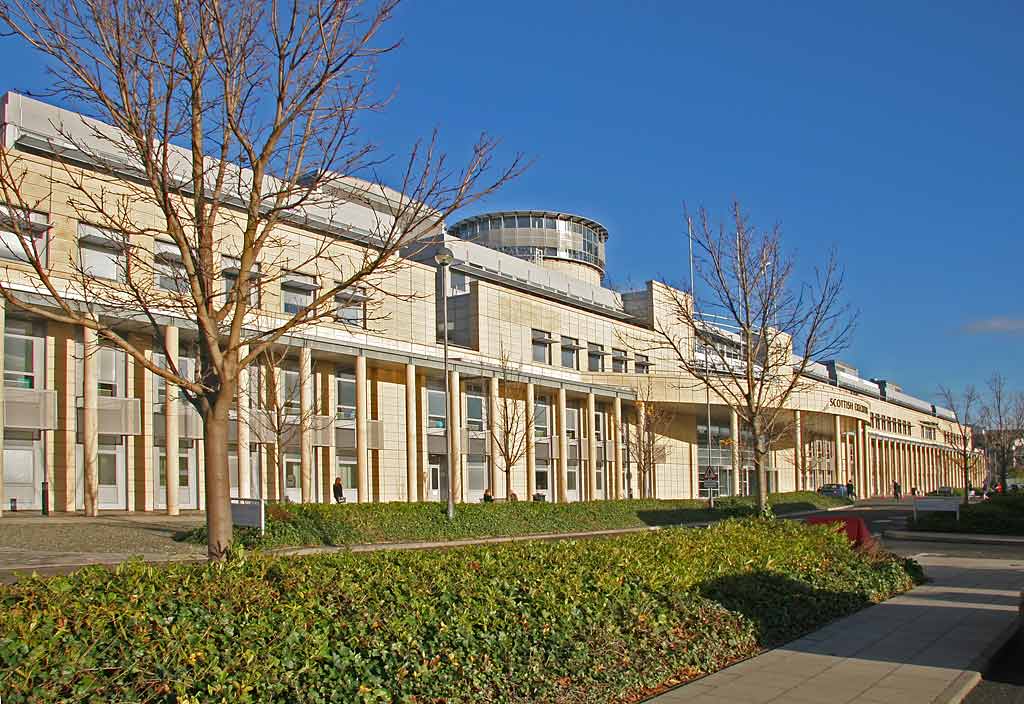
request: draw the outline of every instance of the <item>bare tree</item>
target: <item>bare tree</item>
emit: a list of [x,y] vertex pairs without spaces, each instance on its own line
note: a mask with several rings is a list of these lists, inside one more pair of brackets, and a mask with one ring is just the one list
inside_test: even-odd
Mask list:
[[1016,446],[1024,437],[1024,394],[1008,391],[1005,377],[997,372],[990,377],[987,383],[989,393],[987,401],[982,407],[980,412],[981,424],[984,430],[984,441],[988,456],[992,458],[1000,483],[1005,490],[1008,480],[1008,473],[1013,463]]
[[795,419],[788,402],[793,395],[814,385],[804,374],[812,360],[830,357],[845,347],[856,317],[842,301],[844,276],[833,251],[815,271],[811,281],[798,281],[795,259],[783,252],[779,225],[765,231],[750,224],[738,201],[732,203],[729,224],[713,224],[705,208],[699,210],[695,229],[688,211],[685,218],[697,252],[694,267],[701,294],[697,301],[669,286],[671,315],[656,328],[677,359],[680,367],[700,384],[705,384],[733,410],[751,433],[758,486],[757,506],[764,515],[770,511],[767,501],[767,470],[769,449],[790,432]]
[[510,499],[513,494],[513,484],[512,473],[515,467],[525,459],[530,447],[530,433],[533,426],[533,409],[527,403],[527,383],[503,346],[499,358],[499,397],[495,403],[496,415],[490,425],[490,435],[501,463],[499,469],[505,474],[506,498]]
[[[392,191],[376,177],[377,151],[359,137],[359,121],[386,104],[373,96],[376,61],[398,45],[378,42],[379,31],[391,17],[398,0],[371,5],[355,0],[266,3],[256,0],[177,0],[163,4],[134,0],[18,0],[0,5],[0,24],[40,53],[57,94],[92,119],[55,127],[61,133],[51,175],[83,222],[94,223],[124,255],[124,276],[116,287],[80,266],[71,285],[55,276],[40,255],[32,215],[41,202],[30,189],[30,158],[8,144],[0,164],[0,181],[10,227],[19,240],[38,293],[51,302],[46,306],[11,285],[10,276],[0,282],[0,292],[9,304],[55,322],[78,325],[126,351],[137,363],[178,387],[203,418],[209,558],[222,559],[231,542],[227,445],[229,413],[240,372],[286,335],[335,315],[334,297],[359,286],[378,296],[392,295],[402,248],[435,231],[449,214],[501,186],[521,170],[520,159],[490,175],[496,142],[481,136],[464,168],[452,168],[432,138],[413,147]],[[191,322],[197,329],[200,378],[186,378],[177,369],[157,367],[116,325],[127,316],[152,328],[157,340],[163,313]],[[283,315],[266,315],[257,302],[286,272],[312,270],[326,283]],[[372,212],[371,222],[354,227],[345,214],[354,205]],[[299,248],[281,225],[304,227],[311,243]],[[168,240],[153,255],[154,238]]]
[[968,504],[971,485],[971,474],[976,468],[981,456],[973,447],[973,426],[981,397],[973,385],[968,385],[963,392],[958,394],[947,387],[940,385],[939,394],[943,405],[953,413],[955,426],[954,431],[947,434],[947,439],[955,450],[959,467],[962,473],[964,495],[963,499],[964,505]]
[[654,498],[653,483],[657,465],[666,462],[667,446],[666,432],[671,422],[673,415],[668,407],[653,400],[652,385],[648,382],[637,389],[637,400],[633,423],[628,425],[628,454],[631,465],[635,470],[639,490],[640,498]]

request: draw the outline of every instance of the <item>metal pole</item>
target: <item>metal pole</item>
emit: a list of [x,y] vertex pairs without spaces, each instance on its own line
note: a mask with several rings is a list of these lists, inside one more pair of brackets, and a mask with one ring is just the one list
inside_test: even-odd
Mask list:
[[447,516],[449,520],[454,520],[454,501],[453,482],[455,458],[451,457],[451,450],[450,405],[453,401],[449,372],[448,349],[448,313],[447,309],[448,297],[448,280],[449,264],[442,264],[443,311],[443,349],[445,384],[446,388],[445,419],[445,438],[448,458],[447,465]]

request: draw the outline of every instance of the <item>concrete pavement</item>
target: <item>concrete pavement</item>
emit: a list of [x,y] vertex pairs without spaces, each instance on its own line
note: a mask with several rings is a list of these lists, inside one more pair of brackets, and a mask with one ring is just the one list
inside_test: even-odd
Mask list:
[[758,704],[772,702],[839,704],[850,702],[917,704],[961,701],[980,680],[980,673],[1019,626],[1022,587],[1024,583],[1024,554],[1020,561],[923,555],[917,558],[932,581],[900,596],[837,621],[798,640],[651,699],[655,704]]

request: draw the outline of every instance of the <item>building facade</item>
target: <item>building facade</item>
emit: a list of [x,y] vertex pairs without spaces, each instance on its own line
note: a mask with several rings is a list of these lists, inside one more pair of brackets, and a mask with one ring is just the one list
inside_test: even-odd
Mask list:
[[[341,478],[348,502],[446,501],[450,471],[459,473],[457,501],[478,502],[489,489],[496,498],[574,501],[633,497],[686,498],[753,493],[756,489],[752,458],[735,413],[684,373],[658,341],[655,327],[671,324],[669,296],[660,282],[623,295],[602,286],[608,231],[594,220],[549,210],[485,214],[454,223],[443,242],[411,248],[388,288],[399,295],[376,298],[358,292],[339,299],[333,321],[316,323],[286,341],[272,369],[254,367],[244,374],[231,424],[231,484],[233,496],[328,503],[335,478]],[[164,382],[121,351],[101,344],[92,331],[32,316],[9,304],[0,308],[3,370],[2,509],[39,510],[44,500],[51,511],[78,511],[94,496],[98,509],[132,511],[204,509],[201,420]],[[812,490],[825,483],[853,481],[861,495],[890,494],[893,481],[923,490],[960,485],[953,414],[906,394],[891,382],[868,380],[840,361],[811,364],[803,390],[792,399],[793,431],[771,449],[770,491]],[[101,193],[112,184],[84,159],[69,164],[58,143],[75,114],[10,93],[3,104],[3,148],[15,157],[38,207],[26,214],[4,205],[0,265],[5,286],[45,308],[48,302],[11,231],[11,217],[38,234],[50,276],[56,282],[73,280],[76,263],[117,287],[120,255],[97,225],[82,216],[66,183],[52,178],[55,163]],[[269,320],[288,317],[339,274],[317,266],[272,271],[268,261],[254,306]],[[359,254],[361,229],[376,216],[355,197],[339,205],[340,216],[281,224],[281,235],[300,252],[329,233],[335,246]],[[158,345],[151,328],[134,319],[108,321],[160,364],[162,348],[176,355],[184,372],[196,366],[194,320],[163,314]],[[507,397],[524,409],[526,452],[514,466],[504,468],[493,432]],[[174,287],[158,273],[175,265],[173,249],[158,234],[131,243],[154,257],[155,286]],[[648,467],[634,450],[644,432],[656,434],[658,449]],[[222,277],[227,287],[238,275],[237,252],[221,252]],[[640,403],[659,406],[658,425],[638,430]],[[97,456],[96,486],[87,486],[82,455],[87,447]],[[442,243],[455,255],[447,275],[433,260]],[[447,333],[452,354],[446,378],[441,345]],[[980,485],[983,471],[979,464],[972,481]]]

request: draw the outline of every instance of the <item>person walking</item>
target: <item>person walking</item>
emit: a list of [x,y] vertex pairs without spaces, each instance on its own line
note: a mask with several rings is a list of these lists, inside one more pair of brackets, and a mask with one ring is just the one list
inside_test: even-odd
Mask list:
[[902,496],[901,495],[901,486],[898,480],[893,482],[893,494],[894,498],[897,502],[901,500]]
[[335,503],[345,503],[344,489],[341,477],[336,477],[332,487],[333,495]]
[[851,478],[846,482],[846,491],[847,495],[851,500],[856,501],[855,486]]

